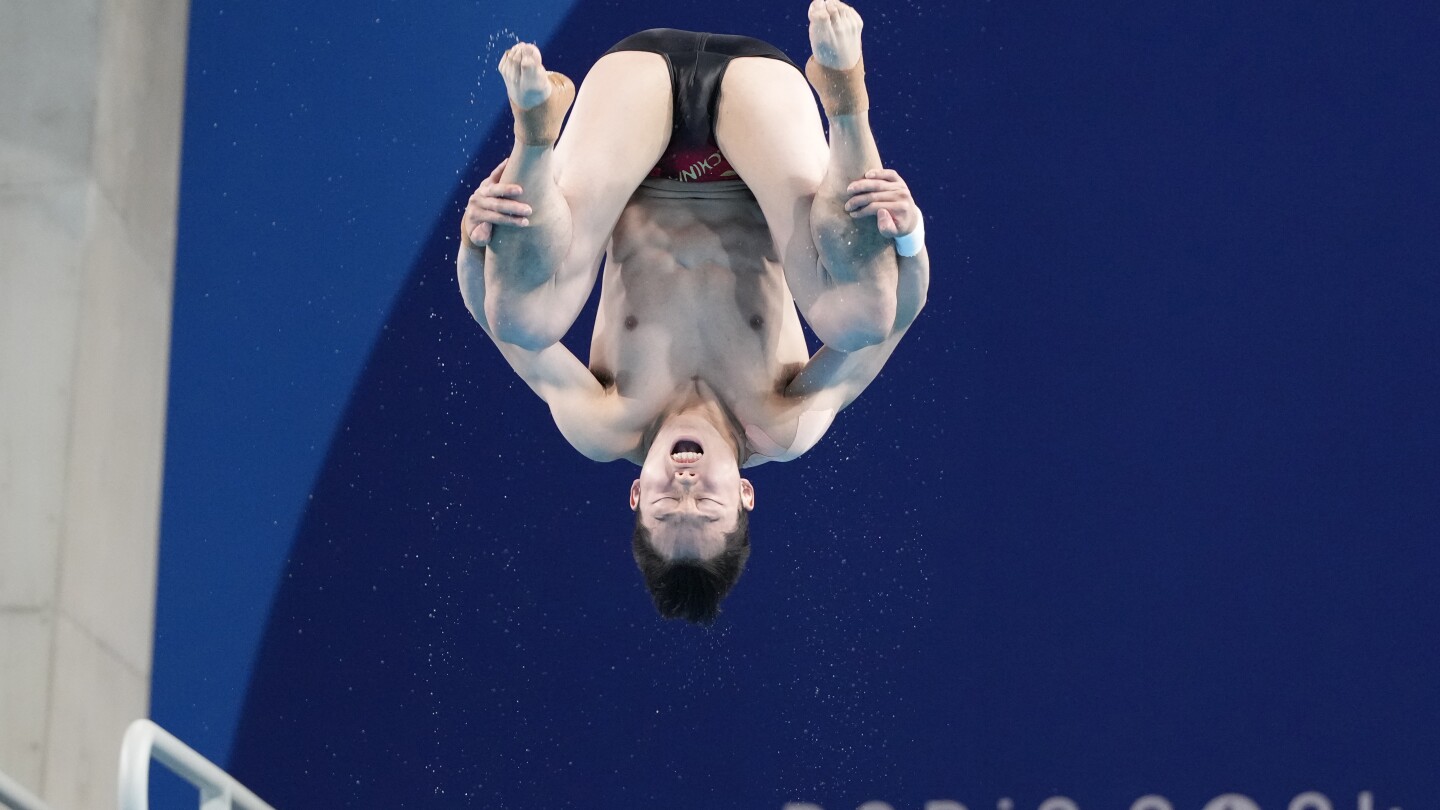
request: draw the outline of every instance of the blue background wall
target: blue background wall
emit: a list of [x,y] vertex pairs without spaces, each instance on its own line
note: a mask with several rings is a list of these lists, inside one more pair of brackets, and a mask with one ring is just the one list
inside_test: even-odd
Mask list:
[[497,6],[447,0],[419,12],[396,1],[276,7],[193,0],[153,713],[157,720],[223,763],[278,807],[766,807],[804,799],[832,809],[884,798],[899,808],[948,797],[978,808],[1065,794],[1086,808],[1121,807],[1150,792],[1190,808],[1230,790],[1279,808],[1303,790],[1322,790],[1342,807],[1372,789],[1378,805],[1417,808],[1440,803],[1440,652],[1437,304],[1440,294],[1437,15],[1417,8],[1224,2],[1191,9],[1119,2],[1043,10],[999,2],[862,7],[875,123],[886,162],[906,175],[926,213],[934,272],[930,305],[884,375],[804,460],[758,468],[752,564],[711,631],[659,622],[629,558],[628,465],[594,465],[571,451],[466,313],[453,284],[456,220],[470,189],[507,151],[509,124],[493,64],[515,36],[542,42],[550,66],[577,78],[614,39],[646,26],[752,33],[804,57],[805,10],[736,0],[690,9],[650,0]]

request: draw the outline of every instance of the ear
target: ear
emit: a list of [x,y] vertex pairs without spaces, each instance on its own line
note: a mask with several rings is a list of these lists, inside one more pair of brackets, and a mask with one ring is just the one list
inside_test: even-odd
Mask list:
[[638,509],[640,497],[640,482],[637,478],[631,485],[629,499],[630,508],[634,511]]
[[753,511],[755,504],[755,492],[752,484],[748,480],[742,478],[740,482],[741,505],[747,511]]

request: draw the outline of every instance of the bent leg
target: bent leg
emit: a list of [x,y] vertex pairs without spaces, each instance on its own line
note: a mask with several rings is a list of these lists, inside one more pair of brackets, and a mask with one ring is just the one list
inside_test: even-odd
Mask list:
[[811,207],[828,169],[829,151],[819,115],[808,85],[800,74],[786,62],[764,57],[744,57],[731,61],[724,75],[716,115],[715,136],[722,153],[754,194],[762,210],[794,296],[808,322],[811,318],[810,308],[819,293],[813,277],[818,257],[809,224]]
[[[865,110],[842,106],[829,111],[830,139],[827,147],[809,85],[794,69],[773,59],[735,59],[726,73],[715,131],[722,150],[756,195],[773,233],[790,288],[802,313],[821,340],[837,348],[851,350],[882,341],[894,327],[898,266],[888,239],[880,234],[873,219],[854,220],[844,209],[849,183],[882,166]],[[811,38],[818,58],[833,64],[858,61],[860,20],[853,10],[843,4],[818,0],[811,6]]]
[[544,112],[558,86],[544,69],[536,46],[522,44],[508,52],[500,67],[517,117],[517,139],[500,181],[522,186],[522,200],[531,206],[528,228],[495,226],[485,263],[485,315],[497,339],[535,349],[557,342],[574,321],[594,285],[595,274],[610,233],[627,200],[658,159],[669,139],[671,106],[669,74],[663,58],[652,53],[622,52],[603,56],[584,79],[559,142],[555,143],[553,110]]
[[652,52],[622,51],[604,55],[586,76],[564,132],[555,148],[556,171],[555,182],[571,206],[576,228],[571,251],[590,274],[586,297],[593,282],[593,274],[621,212],[634,192],[658,162],[670,140],[672,127],[672,91],[669,70],[664,57]]

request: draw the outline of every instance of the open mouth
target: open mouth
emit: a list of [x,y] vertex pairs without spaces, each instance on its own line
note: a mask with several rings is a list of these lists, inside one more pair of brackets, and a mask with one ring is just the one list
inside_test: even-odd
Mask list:
[[703,448],[694,440],[683,439],[676,442],[672,448],[671,455],[672,461],[679,464],[693,464],[698,462],[703,455]]

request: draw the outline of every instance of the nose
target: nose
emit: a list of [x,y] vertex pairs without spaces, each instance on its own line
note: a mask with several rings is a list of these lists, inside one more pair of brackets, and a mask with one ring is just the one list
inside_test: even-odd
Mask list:
[[694,470],[686,469],[678,469],[675,474],[676,478],[680,483],[688,485],[693,484],[698,480],[698,476]]

